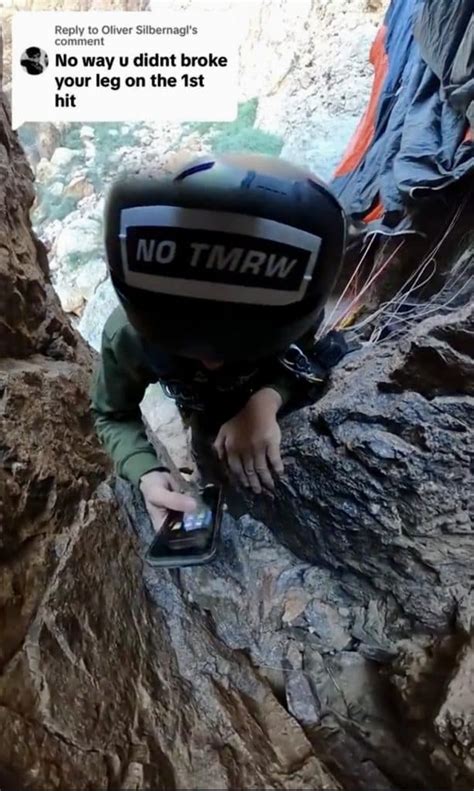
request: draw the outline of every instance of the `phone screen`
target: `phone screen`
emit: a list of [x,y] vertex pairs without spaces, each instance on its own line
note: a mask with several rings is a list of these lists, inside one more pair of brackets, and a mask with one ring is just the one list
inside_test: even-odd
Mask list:
[[163,560],[179,561],[180,558],[198,559],[212,550],[215,540],[215,536],[219,523],[219,499],[220,490],[214,486],[208,486],[201,493],[201,500],[197,509],[193,512],[185,514],[178,512],[171,512],[164,525],[151,544],[148,551],[148,558],[151,562]]
[[186,532],[191,532],[195,530],[205,529],[212,526],[212,520],[213,516],[211,508],[201,508],[195,512],[189,514],[185,514],[182,519],[182,529]]

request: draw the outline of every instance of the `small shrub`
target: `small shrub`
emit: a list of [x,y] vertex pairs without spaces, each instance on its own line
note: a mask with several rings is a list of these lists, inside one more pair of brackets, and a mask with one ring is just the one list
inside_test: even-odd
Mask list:
[[258,98],[253,98],[239,105],[237,118],[231,122],[203,122],[186,124],[184,128],[184,133],[196,133],[206,138],[211,145],[214,152],[219,153],[234,151],[245,151],[279,156],[284,143],[278,136],[264,132],[254,127],[258,108]]
[[277,136],[254,128],[240,130],[238,133],[227,133],[216,136],[212,145],[214,152],[219,153],[235,151],[250,152],[278,156],[281,152],[283,145],[283,140]]
[[69,148],[76,151],[82,148],[82,141],[80,135],[81,124],[72,124],[64,130],[61,141],[61,146],[64,147]]
[[194,122],[184,125],[183,130],[187,134],[192,133],[196,133],[202,136],[222,132],[230,134],[238,132],[246,128],[253,127],[255,122],[258,108],[258,98],[252,98],[246,102],[239,104],[237,117],[234,121],[228,122]]

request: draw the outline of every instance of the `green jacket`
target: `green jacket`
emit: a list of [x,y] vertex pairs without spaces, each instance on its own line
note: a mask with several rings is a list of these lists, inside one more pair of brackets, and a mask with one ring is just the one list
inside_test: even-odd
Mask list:
[[96,430],[100,440],[113,460],[117,474],[137,485],[142,475],[159,466],[157,456],[147,437],[140,408],[147,386],[160,381],[166,394],[174,399],[184,415],[198,412],[215,433],[223,423],[235,415],[245,405],[252,393],[266,386],[274,388],[281,394],[285,406],[299,387],[290,374],[274,358],[239,366],[225,366],[211,373],[198,362],[169,356],[149,346],[129,323],[122,307],[118,307],[111,314],[104,327],[100,362],[94,375],[91,394],[92,406]]

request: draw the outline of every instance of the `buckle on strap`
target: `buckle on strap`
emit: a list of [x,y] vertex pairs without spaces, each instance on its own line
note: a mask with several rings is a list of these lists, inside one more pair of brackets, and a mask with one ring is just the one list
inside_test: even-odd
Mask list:
[[343,333],[339,331],[333,330],[313,345],[308,355],[296,344],[292,344],[284,355],[279,357],[280,363],[297,377],[312,383],[322,383],[326,380],[331,368],[338,364],[351,349],[346,340]]
[[279,358],[281,364],[298,378],[313,383],[323,383],[326,377],[326,372],[314,361],[309,359],[303,351],[296,344],[292,344],[284,355]]

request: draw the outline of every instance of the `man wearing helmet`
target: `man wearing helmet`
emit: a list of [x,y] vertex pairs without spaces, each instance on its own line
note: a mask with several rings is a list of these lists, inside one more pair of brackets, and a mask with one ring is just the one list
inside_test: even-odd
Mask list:
[[173,180],[148,177],[122,178],[111,187],[105,210],[105,242],[110,275],[121,304],[106,322],[103,334],[101,362],[94,379],[92,403],[98,435],[115,462],[117,473],[139,486],[156,530],[168,510],[192,511],[195,501],[180,492],[169,471],[161,467],[146,434],[139,407],[148,384],[159,381],[191,424],[196,435],[211,437],[217,458],[243,484],[257,493],[273,488],[273,478],[284,470],[279,450],[281,434],[277,418],[301,392],[301,382],[288,363],[288,352],[310,347],[339,270],[345,246],[346,226],[343,210],[327,187],[306,171],[280,159],[254,155],[231,155],[203,158],[184,168]]

